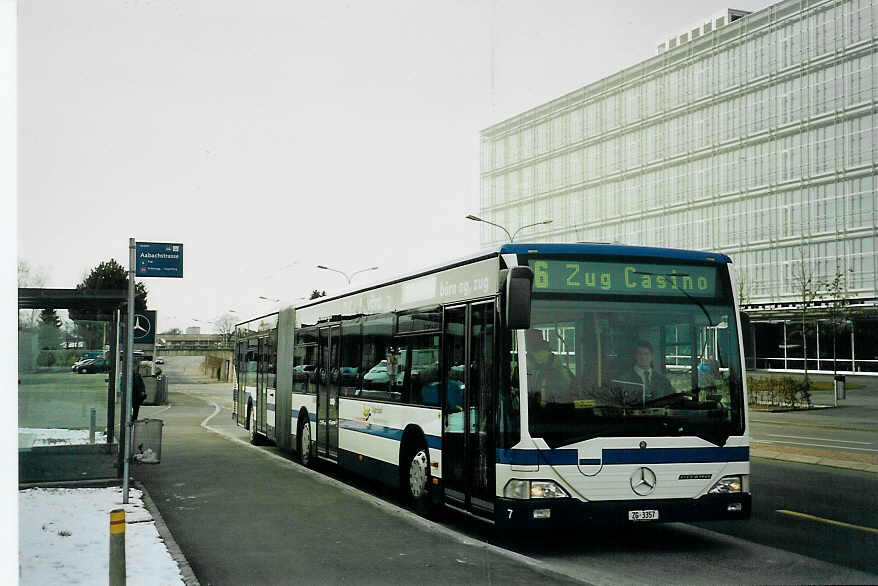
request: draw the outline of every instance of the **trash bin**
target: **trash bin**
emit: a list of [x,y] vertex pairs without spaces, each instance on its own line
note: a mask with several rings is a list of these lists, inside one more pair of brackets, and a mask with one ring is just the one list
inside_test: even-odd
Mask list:
[[155,464],[160,463],[161,457],[162,432],[163,428],[163,420],[157,419],[139,419],[134,421],[132,437],[132,457],[134,462],[149,464]]
[[834,386],[835,394],[836,398],[841,399],[846,399],[846,377],[843,375],[835,375],[834,378]]

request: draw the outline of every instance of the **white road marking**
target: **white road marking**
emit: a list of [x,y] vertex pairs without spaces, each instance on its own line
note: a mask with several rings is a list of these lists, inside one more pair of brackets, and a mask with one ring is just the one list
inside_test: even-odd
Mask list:
[[752,438],[754,442],[772,444],[782,444],[803,446],[831,448],[849,450],[854,450],[872,452],[878,452],[878,449],[864,448],[849,446],[844,446],[824,444],[819,444],[799,442],[792,442],[777,440],[767,440],[755,438]]
[[801,439],[821,441],[827,441],[843,443],[850,443],[864,445],[873,445],[873,442],[866,442],[846,440],[840,440],[829,438],[814,437],[800,436],[786,435],[774,434],[767,434],[771,437],[775,437],[797,439]]

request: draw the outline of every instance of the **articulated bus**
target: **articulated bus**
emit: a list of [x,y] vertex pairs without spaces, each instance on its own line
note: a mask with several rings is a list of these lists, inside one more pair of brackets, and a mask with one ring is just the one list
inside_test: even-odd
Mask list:
[[729,258],[722,254],[603,244],[510,244],[407,276],[327,298],[320,298],[236,325],[234,418],[256,441],[269,440],[295,453],[306,466],[320,459],[399,488],[418,509],[443,506],[503,527],[579,526],[588,522],[624,523],[749,518],[750,512],[748,418],[740,323]]

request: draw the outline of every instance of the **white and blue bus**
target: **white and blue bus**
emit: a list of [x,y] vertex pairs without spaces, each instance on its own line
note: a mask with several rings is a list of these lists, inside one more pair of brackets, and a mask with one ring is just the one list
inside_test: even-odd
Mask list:
[[589,522],[675,521],[748,518],[750,514],[748,418],[740,323],[729,258],[722,254],[602,244],[511,244],[380,284],[313,301],[237,325],[234,419],[257,441],[268,439],[296,453],[306,465],[318,458],[397,487],[419,507],[445,506],[503,527],[579,526]]

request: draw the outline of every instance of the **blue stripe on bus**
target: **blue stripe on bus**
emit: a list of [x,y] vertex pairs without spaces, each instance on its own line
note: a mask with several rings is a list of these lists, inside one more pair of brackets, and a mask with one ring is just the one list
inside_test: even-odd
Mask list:
[[[355,420],[343,419],[339,421],[339,428],[394,440],[401,441],[403,434],[403,430],[375,424],[371,424]],[[434,449],[441,449],[441,438],[433,435],[425,434],[428,447]]]
[[569,449],[548,450],[496,449],[496,463],[519,465],[567,465],[634,464],[687,463],[732,462],[749,461],[749,447],[733,447],[731,448],[698,448],[604,449],[602,453],[602,459],[577,459],[577,450]]
[[496,450],[496,459],[497,463],[505,464],[524,465],[576,465],[578,452],[574,449],[542,450],[502,449]]
[[729,448],[664,448],[642,449],[605,449],[602,453],[604,464],[645,464],[678,463],[736,462],[749,460],[749,447],[731,447]]

